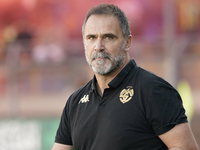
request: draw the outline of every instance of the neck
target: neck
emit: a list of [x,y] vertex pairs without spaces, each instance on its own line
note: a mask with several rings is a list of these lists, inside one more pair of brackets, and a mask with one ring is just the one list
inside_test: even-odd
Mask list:
[[103,75],[95,74],[97,81],[96,86],[98,93],[102,96],[104,92],[105,89],[110,87],[108,85],[108,83],[115,77],[110,77]]

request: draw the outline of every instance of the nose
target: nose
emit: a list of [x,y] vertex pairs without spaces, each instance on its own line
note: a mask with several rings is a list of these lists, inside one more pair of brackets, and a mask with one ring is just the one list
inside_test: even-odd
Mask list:
[[99,39],[97,39],[95,44],[94,49],[96,51],[104,51],[104,49],[105,49],[103,40]]

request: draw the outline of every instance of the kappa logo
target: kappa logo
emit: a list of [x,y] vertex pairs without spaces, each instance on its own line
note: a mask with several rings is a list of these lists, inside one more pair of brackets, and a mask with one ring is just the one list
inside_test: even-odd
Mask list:
[[127,88],[122,90],[119,97],[120,100],[123,104],[131,100],[134,94],[134,91],[132,86],[128,86]]
[[89,102],[89,95],[84,95],[79,102],[80,103],[85,103]]

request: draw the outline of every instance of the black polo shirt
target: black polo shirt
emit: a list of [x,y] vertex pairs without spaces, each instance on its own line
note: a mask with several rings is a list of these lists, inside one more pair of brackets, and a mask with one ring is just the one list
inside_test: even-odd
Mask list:
[[164,143],[160,140],[158,136],[170,130],[177,124],[187,122],[187,118],[182,103],[181,99],[178,93],[171,85],[161,78],[137,66],[133,58],[124,68],[109,84],[109,88],[105,89],[102,98],[97,92],[95,75],[92,80],[72,94],[69,98],[63,111],[60,124],[56,136],[55,142],[68,145],[73,145],[75,150],[166,150],[167,148]]

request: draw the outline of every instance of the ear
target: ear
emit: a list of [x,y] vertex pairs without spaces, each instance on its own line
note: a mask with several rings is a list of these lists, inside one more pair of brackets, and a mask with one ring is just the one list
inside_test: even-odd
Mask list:
[[132,40],[132,36],[130,35],[128,38],[125,48],[125,51],[129,51],[129,49],[131,45]]

